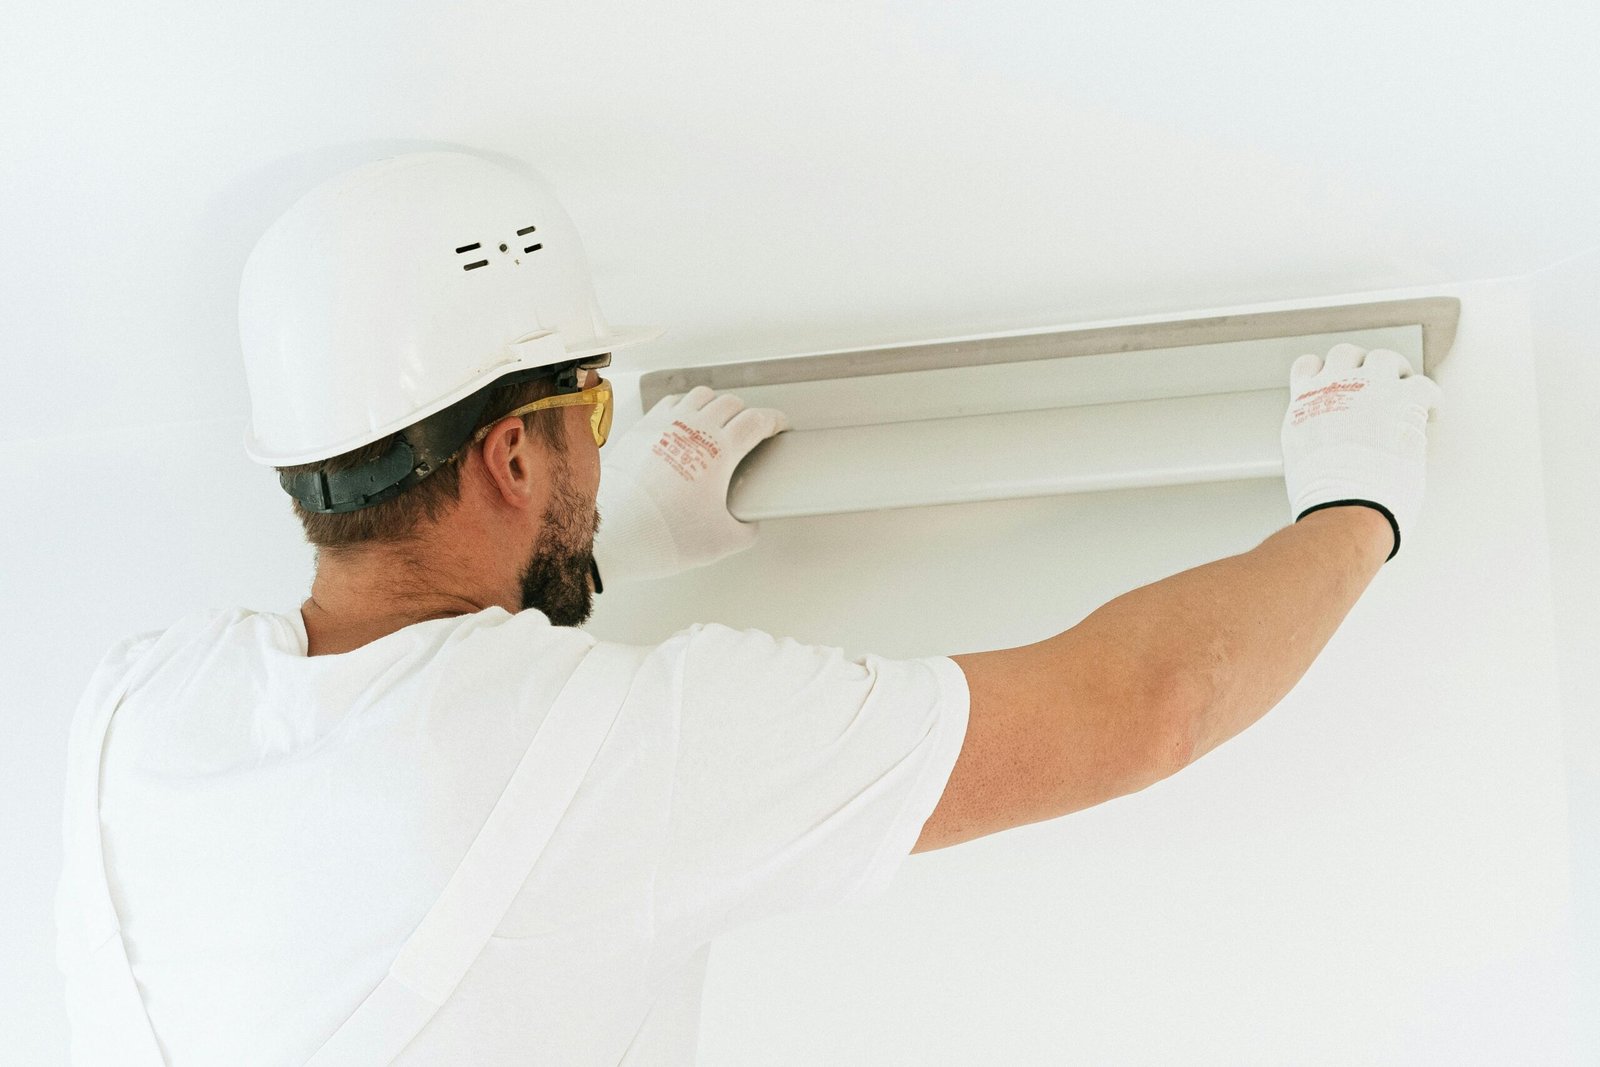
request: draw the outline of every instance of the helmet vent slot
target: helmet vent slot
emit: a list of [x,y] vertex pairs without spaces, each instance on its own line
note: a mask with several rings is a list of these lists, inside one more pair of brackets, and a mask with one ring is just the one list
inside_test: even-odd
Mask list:
[[542,248],[542,243],[536,243],[532,245],[524,248],[524,252],[531,252]]
[[[476,242],[463,246],[457,247],[455,250],[457,254],[478,250],[482,247],[481,242]],[[488,265],[488,259],[484,259],[471,263],[463,265],[463,270],[469,270]]]
[[535,231],[536,227],[531,225],[515,232],[517,236],[524,236]]

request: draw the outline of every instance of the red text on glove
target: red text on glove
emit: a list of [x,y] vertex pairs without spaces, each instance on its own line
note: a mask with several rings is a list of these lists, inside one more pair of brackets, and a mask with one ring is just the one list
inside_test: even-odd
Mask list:
[[1298,425],[1309,418],[1333,412],[1347,410],[1346,395],[1364,389],[1367,382],[1357,379],[1348,379],[1331,383],[1319,389],[1306,392],[1295,398],[1295,407],[1291,424]]
[[653,453],[664,458],[686,481],[692,481],[709,467],[711,461],[720,455],[720,448],[711,436],[680,421],[675,420],[652,449]]

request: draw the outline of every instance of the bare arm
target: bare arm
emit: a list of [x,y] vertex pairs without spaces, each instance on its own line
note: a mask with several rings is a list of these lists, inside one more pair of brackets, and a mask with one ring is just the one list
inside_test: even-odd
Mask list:
[[1147,787],[1169,776],[1260,718],[1295,686],[1393,548],[1393,531],[1382,514],[1364,507],[1343,506],[1316,512],[1274,534],[1252,551],[1198,567],[1123,594],[1097,609],[1068,631],[1030,646],[951,657],[967,676],[971,710],[963,747],[941,799],[912,852],[943,848],[1018,826],[1053,819]]
[[1318,511],[1277,532],[1253,550],[1192,569],[1123,595],[1101,609],[1132,632],[1164,633],[1176,676],[1171,689],[1188,696],[1171,705],[1183,716],[1174,735],[1182,766],[1191,763],[1260,719],[1296,686],[1374,577],[1394,545],[1392,529],[1380,512],[1361,506],[1339,506]]

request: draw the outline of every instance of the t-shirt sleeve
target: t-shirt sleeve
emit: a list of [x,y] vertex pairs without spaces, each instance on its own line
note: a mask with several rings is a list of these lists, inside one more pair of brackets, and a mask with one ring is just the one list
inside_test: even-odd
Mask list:
[[848,659],[843,650],[716,624],[697,624],[668,641],[679,649],[678,741],[668,822],[669,839],[657,872],[655,898],[659,922],[688,924],[704,938],[784,912],[860,902],[885,891],[941,797],[965,736],[970,701],[964,674],[947,656],[899,660],[872,655]]
[[[92,776],[90,766],[98,761],[100,753],[94,732],[100,709],[130,669],[144,656],[161,636],[160,630],[127,636],[113,644],[96,665],[69,721],[66,781],[62,810],[63,862],[57,876],[53,900],[55,920],[57,968],[69,978],[92,949],[93,922],[90,916],[92,907],[86,892],[97,872],[83,867],[84,857],[99,854],[78,837],[87,828],[78,817],[78,808],[89,801],[85,792]],[[70,997],[78,987],[69,981],[69,1006],[78,1003]]]

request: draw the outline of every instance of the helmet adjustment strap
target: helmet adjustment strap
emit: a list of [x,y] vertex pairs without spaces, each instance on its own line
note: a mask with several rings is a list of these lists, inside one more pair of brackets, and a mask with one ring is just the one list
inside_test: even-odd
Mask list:
[[412,468],[412,450],[401,440],[383,456],[360,467],[328,473],[321,470],[294,474],[280,472],[279,483],[306,511],[325,514],[350,512],[388,499],[402,490],[399,484]]
[[557,395],[579,391],[579,369],[600,362],[592,357],[565,364],[526,369],[505,375],[476,392],[404,429],[385,455],[360,466],[332,472],[318,471],[279,475],[280,485],[309,512],[325,514],[347,513],[378,504],[397,495],[426,478],[452,460],[472,434],[494,389],[540,377],[549,377],[554,369]]

